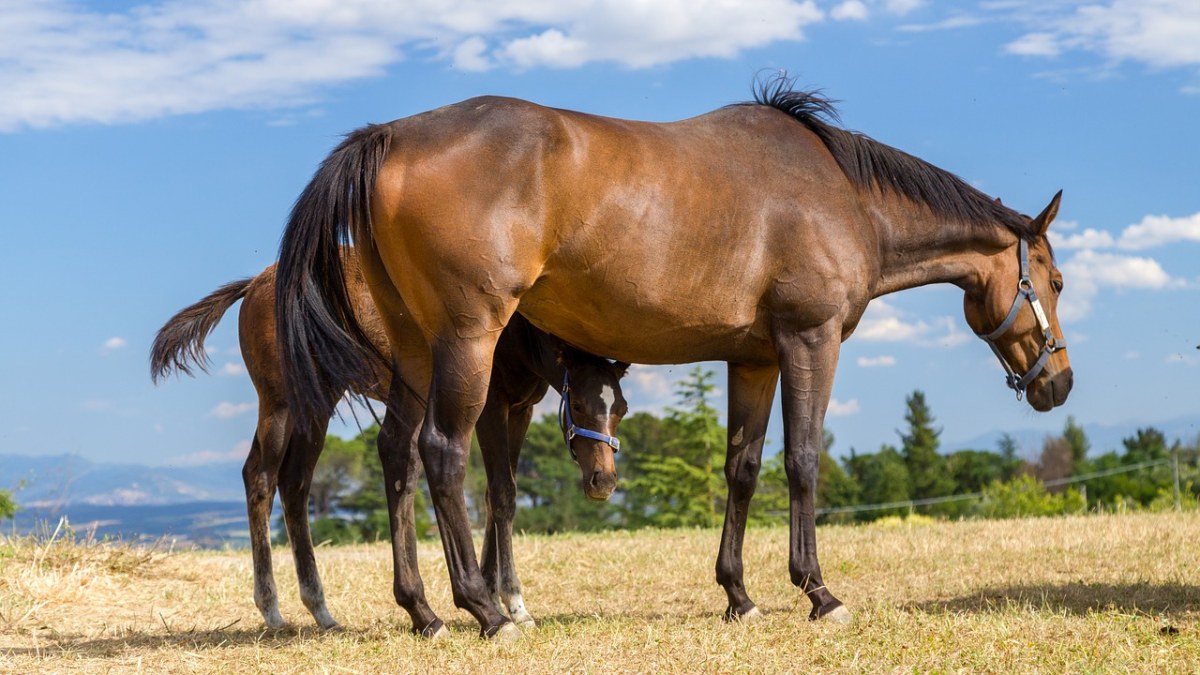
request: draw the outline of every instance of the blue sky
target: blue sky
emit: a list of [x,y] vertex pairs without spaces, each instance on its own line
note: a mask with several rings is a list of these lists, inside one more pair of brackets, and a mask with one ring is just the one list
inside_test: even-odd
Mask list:
[[[132,2],[23,1],[0,7],[0,309],[0,449],[23,454],[76,453],[94,460],[186,465],[245,457],[253,427],[255,395],[237,353],[236,307],[209,340],[214,374],[151,386],[146,359],[154,334],[169,316],[227,281],[256,274],[273,261],[287,211],[319,162],[346,131],[483,94],[512,95],[555,106],[637,119],[674,120],[747,99],[755,73],[783,69],[838,101],[844,124],[957,173],[1020,211],[1036,214],[1059,188],[1065,192],[1054,241],[1066,284],[1061,310],[1077,384],[1066,407],[1042,416],[1014,400],[991,353],[962,320],[961,293],[950,286],[921,289],[879,299],[844,350],[829,417],[838,453],[895,442],[907,393],[923,389],[948,442],[996,430],[1061,429],[1068,414],[1085,423],[1153,423],[1198,413],[1200,263],[1200,3],[1189,0],[923,2],[919,0],[809,1],[491,0],[376,2],[367,0]],[[687,367],[638,368],[625,381],[633,409],[662,410]]]

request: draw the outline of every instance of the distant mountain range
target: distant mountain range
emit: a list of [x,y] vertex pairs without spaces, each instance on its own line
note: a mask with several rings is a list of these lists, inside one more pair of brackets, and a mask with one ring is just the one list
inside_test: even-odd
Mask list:
[[0,489],[11,490],[21,506],[50,508],[70,504],[84,504],[94,506],[166,505],[200,501],[225,502],[244,500],[240,461],[184,467],[172,467],[94,462],[77,455],[60,455],[38,456],[0,454]]
[[[1200,434],[1200,414],[1154,423],[1138,423],[1132,422],[1109,424],[1086,424],[1081,425],[1090,444],[1090,455],[1095,456],[1111,451],[1124,452],[1123,439],[1134,436],[1138,429],[1152,427],[1162,432],[1169,443],[1179,440],[1185,443],[1193,443]],[[1004,432],[992,431],[969,439],[954,441],[942,440],[942,452],[951,452],[962,449],[990,450],[995,451]],[[1061,433],[1060,429],[1053,432],[1042,430],[1017,430],[1008,432],[1016,441],[1019,449],[1028,455],[1036,456],[1041,450],[1045,437]]]

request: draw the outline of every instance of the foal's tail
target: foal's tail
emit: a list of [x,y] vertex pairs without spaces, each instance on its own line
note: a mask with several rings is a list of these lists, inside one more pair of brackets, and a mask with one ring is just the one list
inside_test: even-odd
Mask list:
[[324,160],[295,203],[281,241],[276,284],[276,326],[289,407],[299,424],[325,424],[325,420],[314,419],[332,408],[328,392],[362,391],[379,380],[375,365],[390,368],[390,359],[379,353],[357,321],[346,287],[340,247],[348,242],[352,227],[362,233],[370,232],[370,198],[380,169],[391,143],[391,130],[385,125],[370,125],[348,135],[344,141]]
[[173,370],[191,376],[193,365],[208,373],[208,358],[204,348],[204,341],[231,305],[244,297],[253,277],[226,284],[196,303],[187,307],[176,314],[160,329],[152,346],[150,360],[152,381],[156,384]]

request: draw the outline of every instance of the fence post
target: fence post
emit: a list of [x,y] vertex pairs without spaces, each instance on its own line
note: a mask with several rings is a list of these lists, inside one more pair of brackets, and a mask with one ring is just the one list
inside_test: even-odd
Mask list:
[[1172,464],[1173,468],[1174,490],[1174,505],[1177,512],[1181,511],[1181,495],[1180,480],[1179,457],[1179,452],[1180,448],[1177,442],[1173,448],[1173,460]]

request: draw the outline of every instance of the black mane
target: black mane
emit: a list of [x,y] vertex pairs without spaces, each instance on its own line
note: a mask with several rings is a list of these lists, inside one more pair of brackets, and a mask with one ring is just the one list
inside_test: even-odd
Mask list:
[[789,114],[819,137],[848,178],[861,188],[891,192],[926,206],[937,215],[961,222],[980,225],[1000,223],[1018,236],[1032,242],[1037,236],[1030,228],[1028,218],[992,199],[957,176],[918,158],[859,133],[846,130],[833,125],[840,122],[834,103],[817,92],[795,91],[793,79],[780,75],[757,83],[754,104],[769,106]]

